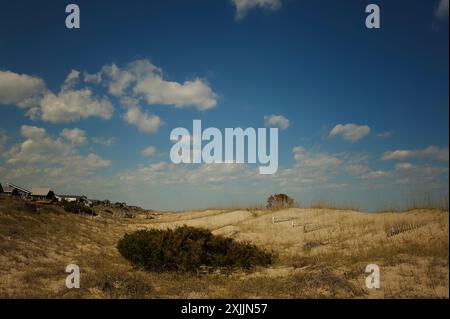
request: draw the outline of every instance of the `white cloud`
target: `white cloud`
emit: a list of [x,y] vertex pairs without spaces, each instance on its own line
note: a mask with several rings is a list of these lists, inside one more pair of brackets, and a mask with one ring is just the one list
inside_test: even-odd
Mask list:
[[26,138],[32,139],[34,138],[38,139],[39,138],[43,138],[46,134],[46,130],[43,128],[35,127],[37,126],[22,125],[21,128],[21,135]]
[[395,178],[397,184],[405,185],[416,186],[422,187],[422,189],[428,189],[434,188],[443,189],[448,188],[448,176],[449,170],[448,166],[446,167],[427,165],[414,165],[407,163],[401,163],[396,165]]
[[[110,94],[115,96],[119,96],[123,95],[125,90],[129,87],[131,83],[137,80],[136,75],[131,72],[131,71],[119,69],[115,64],[109,65],[104,66],[101,71],[99,77],[107,79],[107,84]],[[104,75],[104,77],[101,76]]]
[[403,162],[401,163],[397,163],[395,166],[396,170],[410,170],[416,167],[412,164],[407,162]]
[[26,140],[20,144],[13,146],[7,153],[7,162],[10,164],[19,164],[42,163],[46,164],[63,163],[68,166],[73,165],[69,163],[74,159],[81,160],[80,165],[86,165],[86,167],[104,167],[109,165],[109,161],[102,160],[96,154],[90,154],[86,156],[82,156],[77,153],[72,143],[66,143],[65,140],[48,135],[45,129],[40,127],[23,125],[21,128],[21,134]]
[[449,0],[440,0],[440,1],[437,8],[436,7],[435,13],[436,17],[443,20],[443,19],[447,19],[449,15]]
[[334,137],[340,135],[346,140],[351,142],[355,142],[363,138],[369,134],[370,132],[370,127],[366,125],[358,125],[351,123],[349,124],[339,124],[337,125],[330,131],[329,136]]
[[179,108],[188,107],[195,107],[200,110],[207,110],[213,108],[217,105],[218,96],[210,87],[206,81],[196,78],[181,83],[164,79],[162,70],[154,65],[148,60],[138,60],[130,63],[123,70],[114,64],[104,66],[100,72],[96,76],[90,75],[84,78],[93,81],[101,78],[106,84],[110,94],[119,97],[131,96],[135,98],[143,99],[147,104],[153,104],[172,105]]
[[84,81],[87,83],[100,84],[102,80],[102,76],[100,72],[99,73],[91,74],[84,72]]
[[65,80],[61,88],[62,90],[66,90],[73,89],[77,83],[80,75],[80,72],[76,70],[72,70],[68,75]]
[[290,121],[285,117],[281,115],[272,115],[274,114],[270,115],[264,116],[264,122],[266,126],[274,126],[278,127],[282,129],[286,129],[289,127],[290,123]]
[[270,185],[274,185],[275,180],[282,188],[303,189],[313,189],[328,188],[332,184],[337,184],[332,181],[343,168],[343,161],[336,156],[320,150],[312,149],[306,149],[301,146],[297,146],[292,149],[295,164],[291,167],[286,168],[280,167],[277,173],[270,176],[274,179],[270,183]]
[[66,128],[62,130],[61,135],[74,145],[82,145],[86,143],[87,139],[85,131],[77,128],[72,129],[68,129]]
[[384,153],[382,157],[382,160],[402,160],[407,159],[413,157],[415,153],[414,151],[406,150],[396,150],[394,151],[389,151]]
[[159,116],[155,115],[150,115],[146,112],[141,111],[138,107],[130,107],[125,111],[124,118],[127,123],[132,124],[138,127],[139,131],[151,134],[157,132],[160,127],[163,123]]
[[61,91],[56,95],[46,89],[45,83],[42,79],[23,74],[21,75],[8,71],[0,71],[0,104],[12,104],[24,108],[28,108],[26,115],[34,120],[42,120],[54,123],[72,122],[80,119],[94,116],[106,119],[112,118],[113,106],[106,97],[100,98],[94,97],[91,90],[87,88],[76,90],[73,89],[77,83],[80,73],[73,69],[68,75],[61,87]]
[[94,97],[91,90],[87,88],[77,90],[63,90],[57,95],[48,92],[41,101],[40,109],[32,109],[33,113],[28,113],[34,118],[41,118],[42,120],[54,123],[58,123],[73,122],[84,118],[93,117],[99,117],[105,119],[111,119],[114,108],[108,98],[104,97],[102,98]]
[[425,149],[420,151],[419,150],[419,155],[422,156],[432,158],[443,161],[449,161],[449,148],[442,148],[435,146],[430,146]]
[[193,106],[200,110],[207,110],[213,108],[217,105],[217,96],[205,82],[197,78],[191,81],[186,81],[182,84],[175,82],[164,81],[160,76],[155,76],[151,77],[148,77],[138,82],[134,89],[134,92],[145,96],[147,103],[152,104],[174,105],[179,108]]
[[94,137],[91,139],[93,143],[105,146],[110,146],[114,145],[116,141],[115,138],[111,137],[109,138],[101,137]]
[[366,175],[361,178],[366,179],[370,179],[368,180],[374,179],[378,179],[390,176],[390,173],[385,171],[379,170],[375,171],[372,171],[370,172]]
[[103,159],[96,154],[92,153],[85,155],[80,154],[77,148],[78,145],[67,141],[65,137],[55,137],[48,134],[45,129],[40,127],[23,125],[21,131],[24,141],[13,146],[3,154],[9,167],[10,177],[30,177],[33,175],[39,175],[41,179],[53,178],[54,181],[69,183],[76,180],[80,182],[86,182],[85,178],[92,175],[96,170],[110,166],[111,161]]
[[318,152],[307,151],[304,147],[299,146],[293,147],[294,158],[297,162],[297,165],[306,168],[311,169],[320,167],[323,168],[334,168],[340,165],[342,161],[336,157],[325,152],[316,151]]
[[142,155],[147,157],[151,157],[155,155],[156,153],[156,147],[151,145],[149,146],[143,150],[142,151]]
[[449,148],[441,148],[433,145],[421,150],[398,150],[385,152],[382,157],[382,160],[403,160],[411,158],[423,157],[424,158],[429,158],[442,161],[449,161]]
[[243,19],[246,15],[248,11],[252,9],[259,8],[271,10],[278,10],[281,6],[282,5],[281,0],[232,0],[236,8],[236,19],[239,20]]
[[346,163],[344,168],[346,172],[353,176],[358,178],[362,178],[371,172],[369,160],[370,160],[370,155],[365,153],[349,153],[347,154],[340,154],[343,159],[341,160]]
[[144,183],[146,185],[180,185],[187,184],[191,188],[195,185],[199,186],[209,182],[213,184],[241,180],[245,178],[250,179],[258,176],[258,172],[256,168],[252,170],[248,165],[232,163],[212,164],[205,164],[189,168],[171,163],[159,162],[145,166],[141,166],[133,170],[122,173],[119,177],[120,181],[130,184],[140,185]]
[[46,86],[44,81],[39,78],[24,74],[19,74],[8,71],[0,71],[0,104],[10,105],[16,105],[22,108],[37,106],[42,96],[46,91]]
[[[122,101],[129,100],[134,101],[134,108],[129,108],[125,117],[128,122],[137,125],[143,132],[155,132],[161,124],[160,117],[147,115],[137,108],[138,103],[172,105],[178,108],[189,107],[195,107],[200,110],[207,110],[216,107],[218,96],[203,79],[195,78],[182,82],[169,81],[163,78],[162,70],[154,65],[148,60],[138,60],[128,64],[125,68],[121,69],[114,64],[102,67],[101,71],[94,74],[84,73],[84,82],[97,84],[104,83],[108,88],[109,95],[120,97]],[[105,119],[111,119],[114,108],[108,97],[95,96],[90,88],[75,89],[80,78],[80,72],[76,70],[71,70],[62,85],[59,93],[54,93],[46,89],[44,81],[39,78],[23,74],[18,74],[8,71],[0,71],[0,104],[12,104],[23,108],[27,108],[26,115],[34,120],[41,120],[53,123],[63,123],[72,122],[91,117],[99,117]],[[143,120],[136,117],[140,114],[144,115]]]

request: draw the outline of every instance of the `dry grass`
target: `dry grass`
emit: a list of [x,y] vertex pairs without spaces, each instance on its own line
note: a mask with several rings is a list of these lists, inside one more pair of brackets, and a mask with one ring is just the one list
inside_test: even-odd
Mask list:
[[[362,213],[346,209],[308,208],[293,208],[274,212],[258,209],[212,209],[200,211],[155,214],[153,219],[141,218],[116,218],[107,213],[97,217],[86,217],[65,213],[58,207],[49,206],[35,207],[11,200],[0,200],[0,297],[15,298],[177,298],[250,298],[254,297],[285,298],[448,298],[449,280],[448,276],[449,266],[448,212],[442,210],[418,209],[406,212]],[[183,224],[208,228],[216,234],[223,234],[239,240],[246,240],[276,253],[277,258],[273,267],[259,268],[251,272],[237,271],[230,273],[217,272],[206,275],[178,273],[153,273],[134,268],[120,256],[115,247],[119,239],[127,232],[152,227],[169,229]],[[371,263],[379,264],[381,271],[381,288],[374,290],[365,289],[365,266]],[[81,271],[81,288],[69,290],[65,286],[65,266],[71,263],[79,264]],[[405,224],[421,225],[391,236],[386,233],[388,226]],[[280,222],[272,223],[273,216]]]

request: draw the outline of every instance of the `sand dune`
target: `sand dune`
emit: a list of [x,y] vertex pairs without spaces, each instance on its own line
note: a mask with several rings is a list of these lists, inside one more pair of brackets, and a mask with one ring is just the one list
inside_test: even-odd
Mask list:
[[[178,297],[245,298],[256,297],[279,298],[408,298],[413,297],[448,298],[449,279],[448,274],[448,212],[436,210],[420,210],[371,214],[347,210],[325,209],[289,209],[276,211],[254,210],[213,210],[155,214],[154,219],[136,218],[113,218],[109,213],[94,218],[65,213],[58,207],[44,206],[35,213],[19,203],[0,201],[0,297],[84,297],[95,298],[124,297],[133,298]],[[173,228],[182,225],[209,228],[213,233],[231,237],[239,241],[248,241],[273,252],[276,256],[275,262],[271,267],[257,268],[250,272],[238,271],[201,276],[193,274],[153,273],[136,269],[120,256],[115,247],[122,235],[138,229]],[[65,266],[71,262],[80,265],[84,278],[81,290],[67,290],[64,285]],[[365,266],[374,263],[381,267],[382,285],[380,289],[370,290],[365,287]]]

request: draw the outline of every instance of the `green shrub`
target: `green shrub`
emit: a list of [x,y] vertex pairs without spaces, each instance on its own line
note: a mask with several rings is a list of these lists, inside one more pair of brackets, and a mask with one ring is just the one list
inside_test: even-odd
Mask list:
[[84,206],[86,205],[79,204],[75,202],[64,202],[63,205],[65,211],[68,212],[76,214],[80,214],[96,216],[97,215],[91,208]]
[[117,247],[121,255],[136,265],[143,267],[147,270],[154,271],[196,271],[200,266],[225,267],[238,267],[248,269],[257,265],[266,265],[271,264],[272,260],[271,254],[249,243],[241,243],[237,242],[232,239],[213,235],[209,230],[184,226],[175,229],[161,230],[152,229],[150,230],[140,230],[130,234],[126,234],[118,243]]

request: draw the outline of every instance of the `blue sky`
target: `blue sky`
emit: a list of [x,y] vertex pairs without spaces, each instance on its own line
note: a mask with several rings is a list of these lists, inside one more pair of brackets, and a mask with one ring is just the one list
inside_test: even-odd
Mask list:
[[[31,187],[47,185],[62,193],[84,193],[95,198],[108,198],[159,209],[177,209],[263,202],[271,192],[286,192],[302,203],[323,200],[356,205],[368,210],[404,205],[429,193],[436,199],[448,196],[448,131],[449,125],[448,66],[448,1],[371,1],[381,8],[381,29],[366,29],[365,1],[248,0],[188,1],[131,1],[74,1],[81,9],[81,29],[70,30],[65,27],[67,1],[0,1],[0,183],[13,182]],[[254,166],[227,164],[174,166],[170,161],[170,130],[179,126],[191,128],[193,119],[201,119],[204,125],[218,128],[279,126],[280,169],[274,176],[260,176]]]

